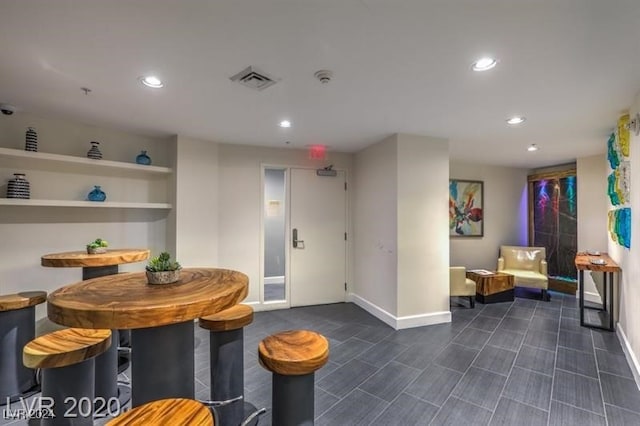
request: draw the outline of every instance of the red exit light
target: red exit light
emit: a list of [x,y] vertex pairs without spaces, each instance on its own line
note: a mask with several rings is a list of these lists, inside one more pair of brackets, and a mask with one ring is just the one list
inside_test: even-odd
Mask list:
[[315,160],[325,160],[326,158],[326,146],[322,145],[310,145],[309,148],[309,158]]

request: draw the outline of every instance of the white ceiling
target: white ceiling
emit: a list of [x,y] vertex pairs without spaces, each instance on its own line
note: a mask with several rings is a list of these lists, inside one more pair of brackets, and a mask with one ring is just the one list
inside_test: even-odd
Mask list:
[[[333,150],[354,152],[397,131],[450,139],[452,157],[459,160],[529,167],[557,164],[604,151],[605,142],[619,114],[628,108],[640,87],[640,0],[132,0],[1,0],[0,5],[0,102],[10,102],[24,111],[156,135],[178,134],[221,142],[284,147],[288,139],[295,148],[321,142]],[[230,82],[229,77],[251,64],[281,80],[260,93]],[[471,72],[471,62],[483,55],[495,55],[501,63],[489,73]],[[167,84],[163,90],[153,90],[140,85],[138,76],[157,73]],[[312,75],[321,68],[334,71],[334,81],[323,86]],[[526,114],[527,122],[519,128],[508,128],[504,119],[513,114]],[[294,123],[292,129],[281,129],[276,124],[286,117]],[[529,154],[525,147],[536,142],[541,151]],[[81,86],[93,89],[89,97],[81,93]]]

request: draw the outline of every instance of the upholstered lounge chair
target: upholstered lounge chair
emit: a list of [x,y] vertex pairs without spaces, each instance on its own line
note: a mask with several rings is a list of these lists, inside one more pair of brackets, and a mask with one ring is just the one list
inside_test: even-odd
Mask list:
[[497,269],[500,272],[510,274],[514,276],[514,285],[520,287],[537,288],[542,290],[542,300],[549,301],[548,288],[547,266],[546,257],[546,249],[541,247],[501,246]]
[[450,267],[450,296],[459,296],[468,297],[469,301],[470,307],[475,308],[476,282],[466,278],[466,267]]

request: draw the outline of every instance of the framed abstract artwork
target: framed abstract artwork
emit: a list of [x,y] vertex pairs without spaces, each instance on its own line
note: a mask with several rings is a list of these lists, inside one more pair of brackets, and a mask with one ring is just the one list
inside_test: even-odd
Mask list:
[[449,185],[449,233],[450,237],[482,237],[484,232],[483,198],[483,181],[476,181],[456,179],[451,179]]

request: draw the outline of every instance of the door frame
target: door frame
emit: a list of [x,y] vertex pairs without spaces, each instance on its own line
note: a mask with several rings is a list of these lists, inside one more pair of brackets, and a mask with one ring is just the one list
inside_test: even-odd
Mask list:
[[[261,310],[291,309],[290,284],[291,232],[291,169],[316,170],[322,166],[312,167],[305,165],[298,165],[271,163],[260,163],[260,213],[259,217],[260,223],[259,280],[259,303]],[[285,171],[285,236],[286,240],[285,247],[285,301],[264,301],[264,251],[265,247],[264,230],[265,184],[265,169],[279,169]],[[351,249],[353,238],[350,214],[349,169],[339,167],[333,169],[345,172],[345,182],[347,186],[345,193],[345,226],[348,237],[345,248],[345,280],[349,283],[351,274],[350,261],[352,257]],[[351,289],[347,287],[344,300],[346,302],[350,300]]]

